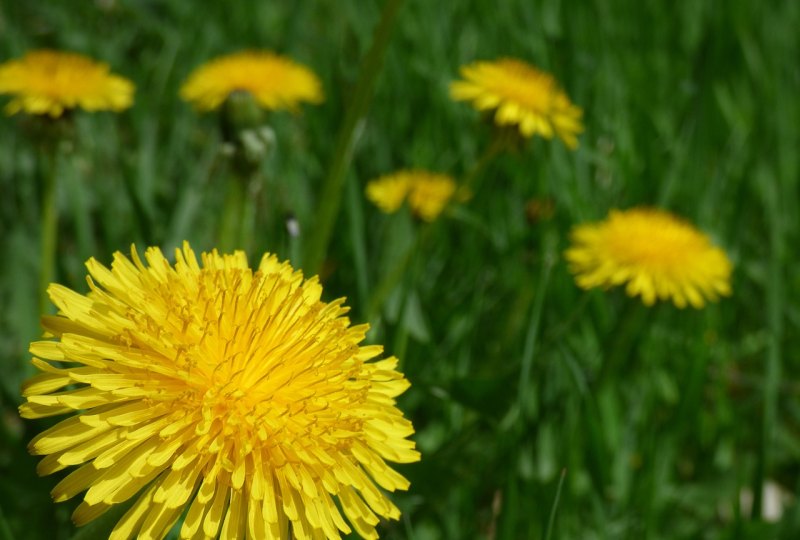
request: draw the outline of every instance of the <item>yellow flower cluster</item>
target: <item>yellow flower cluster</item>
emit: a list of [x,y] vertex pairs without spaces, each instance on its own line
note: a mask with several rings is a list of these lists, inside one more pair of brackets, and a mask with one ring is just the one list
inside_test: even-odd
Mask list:
[[457,188],[455,181],[450,176],[421,170],[404,170],[383,176],[368,183],[366,189],[367,198],[385,213],[392,213],[398,210],[406,199],[413,214],[423,220],[429,222],[437,218],[456,194]]
[[[0,93],[15,96],[6,108],[8,114],[23,113],[60,117],[65,110],[80,108],[87,111],[111,110],[120,111],[132,106],[134,86],[129,80],[110,73],[108,66],[78,54],[51,50],[36,50],[28,53],[21,59],[8,61],[0,66]],[[196,70],[181,88],[181,96],[202,111],[217,109],[232,93],[239,91],[251,93],[261,107],[272,110],[285,109],[296,111],[300,102],[319,103],[323,100],[321,83],[312,71],[288,58],[266,51],[245,51],[216,59]]]

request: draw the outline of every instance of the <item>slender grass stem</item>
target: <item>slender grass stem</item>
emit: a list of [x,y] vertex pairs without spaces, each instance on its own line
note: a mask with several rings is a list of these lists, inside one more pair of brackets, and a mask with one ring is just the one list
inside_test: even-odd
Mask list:
[[54,143],[42,149],[42,162],[44,167],[42,196],[41,203],[40,273],[39,288],[39,313],[44,314],[48,312],[49,303],[47,290],[54,277],[55,257],[58,218],[56,201],[57,185],[58,144]]
[[372,90],[383,63],[384,54],[389,42],[392,28],[403,0],[387,0],[384,5],[380,19],[373,35],[372,44],[364,59],[357,82],[342,125],[338,134],[333,157],[319,197],[319,204],[315,226],[306,246],[307,250],[304,267],[307,275],[317,274],[325,258],[340,207],[347,169],[351,161],[357,124],[366,114],[371,98]]
[[407,276],[403,287],[402,296],[398,312],[397,333],[393,342],[393,354],[399,358],[401,363],[405,357],[408,344],[409,330],[406,321],[411,296],[414,291],[421,269],[421,258],[436,223],[421,225],[414,239],[393,270],[387,274],[374,290],[375,291],[370,303],[370,312],[375,316],[386,298],[396,286],[401,282],[403,277]]
[[463,186],[472,191],[476,191],[482,174],[491,162],[505,149],[506,145],[505,139],[500,136],[495,136],[465,177],[463,181]]
[[604,360],[597,377],[598,389],[607,384],[613,384],[614,377],[621,371],[627,369],[622,365],[633,358],[633,354],[636,350],[637,344],[648,327],[656,317],[656,312],[660,307],[659,303],[653,306],[646,306],[637,298],[626,298],[625,303],[612,333],[613,337],[610,341]]
[[777,428],[777,409],[779,389],[782,368],[781,363],[781,343],[783,334],[782,303],[785,296],[783,285],[782,266],[784,246],[782,232],[781,206],[779,202],[778,183],[773,177],[762,171],[759,185],[763,186],[762,196],[769,225],[769,242],[770,256],[766,286],[766,322],[768,333],[763,391],[762,428],[759,442],[755,475],[753,487],[753,498],[752,517],[759,520],[763,515],[763,490],[766,479],[770,472],[772,456]]
[[552,231],[547,231],[544,241],[544,249],[538,286],[538,290],[535,292],[531,314],[525,337],[525,341],[522,355],[520,375],[518,389],[518,404],[525,415],[530,410],[528,400],[532,394],[530,376],[537,347],[542,313],[551,271],[555,263],[556,237]]
[[94,237],[92,227],[91,213],[87,199],[87,191],[83,186],[81,180],[76,173],[74,164],[70,163],[68,170],[68,178],[64,178],[64,168],[62,168],[62,185],[65,185],[68,194],[71,212],[71,217],[75,224],[75,232],[78,249],[81,259],[86,259],[96,252]]
[[547,527],[544,537],[544,540],[550,540],[554,528],[555,520],[563,485],[567,471],[565,467],[561,472],[555,495],[553,504],[550,511]]
[[360,193],[355,179],[351,175],[347,184],[347,212],[351,244],[353,248],[353,263],[355,271],[356,283],[361,311],[360,315],[367,317],[367,321],[371,320],[370,314],[371,308],[369,301],[369,288],[367,264],[367,250],[366,231],[362,205],[360,201]]
[[422,230],[417,232],[415,236],[395,265],[388,273],[384,274],[382,278],[374,288],[368,303],[367,312],[367,321],[374,320],[386,299],[407,272],[416,255],[422,250],[427,238],[430,234],[431,225],[423,225]]

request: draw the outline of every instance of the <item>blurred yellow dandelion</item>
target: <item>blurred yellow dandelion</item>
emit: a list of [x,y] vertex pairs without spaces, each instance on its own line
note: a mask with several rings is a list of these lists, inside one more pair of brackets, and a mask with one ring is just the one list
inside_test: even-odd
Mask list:
[[368,182],[366,188],[366,196],[372,202],[382,211],[386,213],[394,213],[401,207],[407,196],[410,188],[410,178],[412,173],[405,171],[387,175]]
[[548,139],[557,136],[570,148],[574,149],[578,146],[577,135],[584,130],[581,122],[582,110],[571,102],[552,76],[521,60],[509,58],[492,61],[479,61],[463,66],[460,71],[464,80],[455,81],[450,84],[450,95],[454,100],[471,102],[478,111],[494,111],[494,122],[500,126],[514,125],[526,138],[537,134]]
[[636,208],[625,211],[613,210],[605,221],[576,226],[572,232],[572,246],[564,253],[579,286],[586,289],[626,284],[626,291],[629,296],[640,296],[646,305],[653,305],[657,299],[670,300],[678,307],[682,308],[689,304],[696,308],[704,306],[707,300],[714,301],[731,293],[730,280],[732,266],[724,251],[713,245],[708,237],[683,220],[662,210],[646,208]]
[[425,221],[431,222],[439,216],[456,192],[456,183],[452,178],[445,174],[418,173],[412,183],[408,198],[408,203],[413,213]]
[[266,51],[243,51],[215,59],[195,70],[189,77],[180,90],[181,97],[195,106],[199,111],[208,111],[216,109],[233,93],[239,91],[250,93],[262,108],[272,110],[285,109],[296,111],[301,102],[320,103],[324,100],[320,81],[312,71],[288,58]]
[[368,183],[366,189],[367,198],[386,213],[392,213],[398,210],[406,199],[413,214],[423,220],[430,222],[436,219],[457,193],[457,185],[450,175],[434,173],[422,170],[404,170],[383,176]]
[[54,283],[48,291],[60,314],[43,318],[44,329],[56,339],[31,343],[34,364],[41,372],[22,387],[27,400],[19,409],[25,419],[74,414],[31,440],[30,452],[45,456],[38,465],[39,474],[50,474],[70,466],[79,466],[52,489],[53,498],[60,502],[86,491],[72,518],[79,525],[89,522],[113,506],[136,496],[137,500],[117,524],[110,538],[162,538],[187,509],[180,538],[334,539],[354,529],[362,538],[377,538],[378,517],[397,519],[400,512],[381,490],[407,489],[409,482],[387,465],[387,461],[407,463],[420,459],[413,442],[407,439],[414,429],[394,403],[409,385],[393,357],[380,360],[381,346],[360,346],[368,326],[351,326],[342,299],[327,303],[320,300],[322,286],[267,253],[253,272],[242,252],[226,255],[203,253],[200,263],[186,243],[172,266],[157,247],[146,250],[144,263],[133,248],[130,259],[117,252],[110,269],[91,258],[87,263],[90,292],[85,296]]
[[54,118],[60,117],[65,110],[79,108],[89,111],[107,110],[120,111],[130,107],[133,101],[134,85],[127,79],[110,73],[109,66],[78,54],[51,50],[35,50],[27,53],[20,59],[8,61],[0,65],[0,93],[14,96],[5,109],[8,114],[14,114],[21,111],[36,115],[48,115]]

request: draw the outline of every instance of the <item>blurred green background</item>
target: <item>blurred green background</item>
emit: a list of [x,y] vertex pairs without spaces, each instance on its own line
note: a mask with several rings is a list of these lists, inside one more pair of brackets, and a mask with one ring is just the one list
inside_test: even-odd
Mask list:
[[[800,537],[800,379],[800,280],[799,265],[800,3],[790,1],[526,0],[439,2],[407,0],[400,10],[367,114],[358,124],[341,212],[322,274],[327,300],[347,295],[353,321],[372,323],[371,339],[399,357],[412,386],[399,403],[415,424],[422,462],[398,468],[412,480],[410,491],[392,496],[404,512],[401,521],[381,525],[382,537],[393,539],[670,539],[794,539]],[[83,261],[92,256],[109,263],[113,251],[158,244],[170,252],[185,238],[199,251],[214,248],[224,187],[217,156],[219,142],[214,115],[198,116],[176,94],[187,73],[212,57],[244,48],[268,48],[291,56],[320,74],[326,94],[325,104],[270,116],[278,145],[262,168],[251,260],[267,249],[296,263],[313,226],[322,181],[382,4],[373,0],[224,2],[134,0],[50,1],[0,3],[0,62],[42,46],[70,50],[101,59],[138,85],[134,107],[123,113],[76,114],[74,139],[59,167],[59,243],[57,281],[85,292]],[[39,336],[37,305],[40,170],[28,120],[2,116],[0,123],[0,373],[0,539],[100,538],[98,530],[75,531],[68,519],[75,502],[53,505],[48,495],[57,478],[37,479],[25,445],[46,423],[18,419],[19,384],[29,373],[28,343]],[[583,108],[586,128],[574,153],[556,141],[534,140],[517,152],[502,155],[487,168],[476,196],[432,228],[400,281],[374,311],[369,309],[376,285],[399,264],[421,229],[407,214],[383,216],[362,196],[366,180],[398,168],[419,167],[464,176],[490,141],[490,132],[468,105],[451,102],[446,89],[464,62],[514,55],[554,73],[573,102]],[[732,297],[699,311],[663,305],[648,309],[619,290],[584,292],[576,288],[562,258],[571,225],[604,217],[610,208],[644,205],[664,207],[694,222],[726,250],[735,265]],[[303,233],[292,239],[283,224],[295,215]],[[556,491],[563,470],[564,479],[555,514]]]

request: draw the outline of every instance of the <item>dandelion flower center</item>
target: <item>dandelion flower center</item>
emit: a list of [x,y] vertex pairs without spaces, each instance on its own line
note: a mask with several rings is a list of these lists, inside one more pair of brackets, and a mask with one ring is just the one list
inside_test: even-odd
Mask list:
[[[509,100],[517,101],[520,105],[543,114],[549,113],[553,107],[554,95],[557,90],[556,83],[552,76],[537,70],[519,60],[511,59],[503,59],[486,72],[494,72],[494,78],[486,80],[486,88]],[[534,87],[538,91],[531,91]]]
[[659,227],[652,227],[653,223],[647,223],[643,220],[633,226],[630,222],[618,219],[612,220],[611,225],[614,230],[608,233],[608,252],[625,264],[639,264],[653,268],[662,268],[676,271],[681,268],[685,257],[701,253],[709,247],[708,240],[680,222],[667,216],[656,214],[648,216],[642,214],[642,218],[647,217],[652,221],[662,221]]

